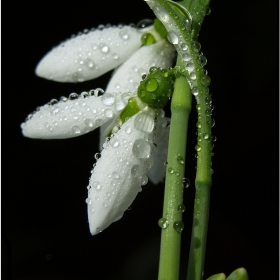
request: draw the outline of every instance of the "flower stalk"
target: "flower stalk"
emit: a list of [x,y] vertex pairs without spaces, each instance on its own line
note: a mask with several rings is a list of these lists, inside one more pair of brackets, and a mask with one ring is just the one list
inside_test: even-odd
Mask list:
[[186,143],[187,136],[189,113],[190,115],[192,104],[192,96],[191,91],[186,79],[182,76],[176,79],[172,98],[171,107],[172,118],[171,118],[167,168],[166,176],[164,200],[163,213],[163,218],[158,222],[162,228],[160,257],[159,274],[158,279],[161,280],[165,279],[174,280],[178,279],[179,275],[180,257],[181,233],[183,229],[182,217],[182,213],[184,210],[183,199],[184,183],[183,183],[185,168],[185,158],[187,142]]
[[[170,2],[162,0],[148,1],[149,5],[167,29],[169,41],[174,44],[182,63],[182,69],[185,73],[185,80],[188,84],[191,93],[196,97],[198,117],[197,127],[198,131],[197,145],[195,148],[197,152],[197,170],[195,182],[196,192],[195,199],[193,225],[188,270],[188,280],[198,280],[202,279],[205,254],[209,207],[210,193],[210,189],[212,182],[211,156],[212,152],[212,139],[211,128],[214,124],[214,120],[211,118],[212,110],[212,101],[208,87],[211,81],[203,67],[206,63],[206,58],[199,53],[200,49],[200,45],[197,41],[197,37],[204,17],[208,9],[210,0],[190,1],[186,1],[179,3],[182,5],[181,12]],[[183,134],[185,138],[180,138],[176,144],[169,141],[168,164],[169,165],[169,158],[174,159],[176,152],[172,151],[174,145],[180,147],[179,141],[186,142],[186,135],[180,131],[175,136],[171,135],[175,132],[170,131],[170,140]],[[165,186],[174,192],[165,191],[169,198],[165,198],[165,204],[171,203],[177,195],[176,189],[169,187],[168,181]],[[171,277],[163,278],[159,275],[159,279],[178,279],[179,275],[179,264],[177,264],[178,272]],[[161,242],[172,242],[170,234],[170,240],[166,241],[166,236]],[[172,254],[169,259],[166,263],[172,262],[173,259]],[[188,16],[182,18],[182,14],[192,15],[190,19]],[[171,124],[175,115],[172,114]],[[167,171],[167,181],[170,176]],[[174,237],[174,244],[178,243]],[[181,122],[177,118],[175,122]],[[162,253],[161,251],[161,259],[163,259]],[[186,13],[185,8],[189,9]],[[165,244],[162,244],[163,249]],[[180,250],[177,254],[180,255]],[[173,210],[175,211],[175,204]]]

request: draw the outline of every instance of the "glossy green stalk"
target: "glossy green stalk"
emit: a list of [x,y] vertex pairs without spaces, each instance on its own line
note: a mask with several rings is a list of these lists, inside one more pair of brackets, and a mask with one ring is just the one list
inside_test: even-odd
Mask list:
[[159,272],[158,279],[161,280],[175,280],[179,279],[180,256],[181,234],[183,227],[182,219],[183,199],[183,194],[184,186],[183,182],[185,167],[185,159],[187,140],[188,121],[191,108],[192,95],[186,79],[182,76],[176,79],[171,104],[171,115],[170,131],[168,153],[168,161],[165,186],[163,213],[163,217],[162,222],[167,221],[163,226],[161,240]]

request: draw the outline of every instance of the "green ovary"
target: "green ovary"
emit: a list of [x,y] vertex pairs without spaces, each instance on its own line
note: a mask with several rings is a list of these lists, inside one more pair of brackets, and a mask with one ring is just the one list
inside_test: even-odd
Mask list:
[[141,81],[140,85],[138,89],[138,96],[142,102],[146,103],[150,107],[154,109],[159,109],[164,107],[170,98],[173,91],[174,81],[175,78],[171,71],[163,69],[159,69],[155,70],[153,66],[150,70],[150,73],[145,80]]

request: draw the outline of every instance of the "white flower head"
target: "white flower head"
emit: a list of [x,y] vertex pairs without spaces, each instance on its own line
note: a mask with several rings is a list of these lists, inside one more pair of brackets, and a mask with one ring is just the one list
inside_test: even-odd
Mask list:
[[[170,95],[171,90],[166,90],[166,85],[161,86],[159,81],[163,76],[167,85],[171,80],[167,70],[158,70],[158,68],[169,68],[172,64],[174,53],[174,48],[157,34],[153,27],[139,29],[129,26],[117,27],[100,28],[80,35],[61,44],[46,55],[37,66],[36,72],[38,76],[61,82],[79,82],[95,78],[119,66],[115,72],[105,92],[101,89],[93,90],[79,94],[71,93],[68,98],[62,97],[38,108],[36,112],[29,115],[25,123],[21,125],[24,136],[33,138],[52,139],[71,138],[87,133],[101,126],[101,153],[96,155],[97,162],[94,166],[89,182],[87,203],[90,231],[92,235],[99,233],[115,221],[121,218],[124,212],[131,204],[143,185],[147,183],[149,177],[154,184],[162,180],[165,174],[165,167],[163,163],[166,162],[168,134],[168,121],[162,109]],[[154,78],[144,80],[151,67],[150,74]],[[147,40],[149,44],[141,44]],[[165,96],[163,100],[160,96]]]

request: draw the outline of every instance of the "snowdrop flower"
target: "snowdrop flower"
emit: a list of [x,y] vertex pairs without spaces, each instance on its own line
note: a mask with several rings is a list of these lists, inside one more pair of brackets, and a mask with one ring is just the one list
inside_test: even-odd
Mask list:
[[79,136],[101,127],[101,153],[94,155],[97,161],[92,169],[88,187],[88,195],[87,202],[90,231],[92,235],[99,233],[115,221],[121,218],[124,212],[131,204],[143,185],[147,184],[149,178],[155,184],[161,181],[165,174],[164,162],[166,162],[168,137],[168,121],[162,109],[170,97],[173,88],[174,78],[171,72],[157,67],[167,68],[171,66],[174,55],[174,48],[165,40],[159,36],[154,27],[139,29],[128,26],[102,28],[90,32],[86,32],[63,43],[54,49],[43,58],[37,67],[36,72],[39,76],[61,82],[78,82],[95,78],[118,66],[105,92],[101,89],[93,90],[79,94],[71,93],[68,98],[62,96],[59,101],[54,99],[28,116],[26,122],[21,125],[24,136],[32,138],[51,139],[69,138]]

